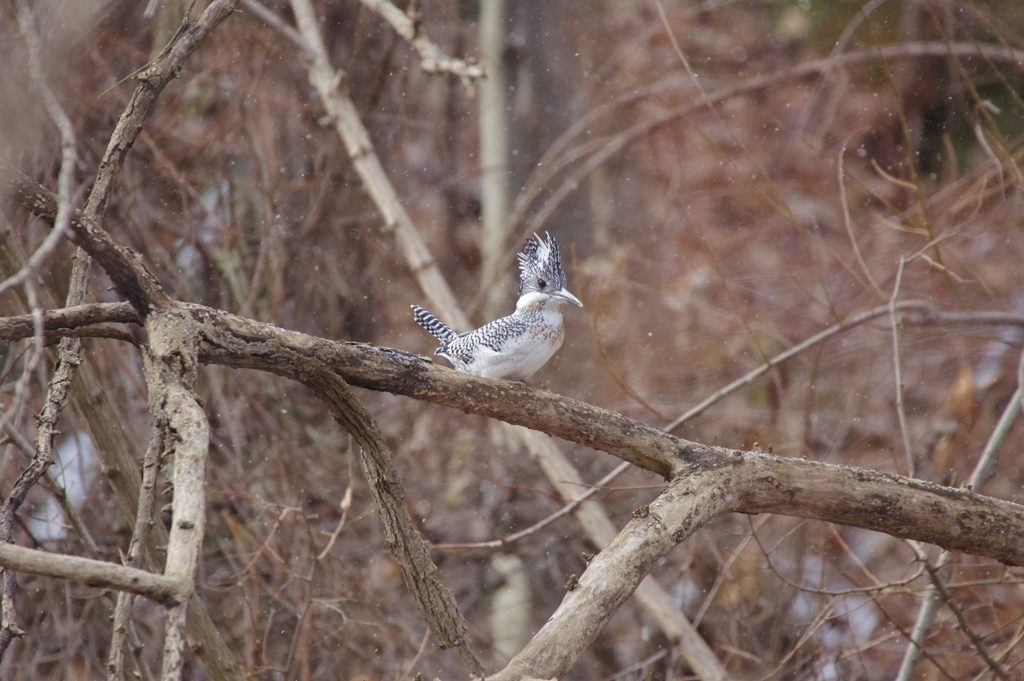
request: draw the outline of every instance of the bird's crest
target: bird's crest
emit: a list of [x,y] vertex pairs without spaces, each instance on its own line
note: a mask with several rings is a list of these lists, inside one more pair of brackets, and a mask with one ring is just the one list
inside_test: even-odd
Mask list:
[[546,242],[537,235],[527,241],[518,257],[521,273],[519,291],[520,296],[527,292],[536,291],[545,293],[549,291],[557,291],[565,288],[567,283],[560,257],[558,246],[550,234],[546,233],[547,238]]

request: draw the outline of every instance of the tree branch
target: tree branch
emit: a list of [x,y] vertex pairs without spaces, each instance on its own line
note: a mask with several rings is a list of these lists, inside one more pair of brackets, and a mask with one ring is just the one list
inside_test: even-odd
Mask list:
[[391,349],[355,343],[329,341],[236,317],[210,308],[188,305],[189,314],[200,324],[205,343],[200,352],[200,360],[232,367],[262,369],[300,380],[321,362],[352,385],[398,394],[524,426],[606,452],[670,479],[680,479],[700,471],[726,468],[736,473],[727,491],[743,502],[731,511],[750,513],[770,512],[829,521],[933,543],[951,549],[994,558],[1010,565],[1024,565],[1024,506],[918,480],[862,469],[745,452],[686,441],[623,415],[530,386],[479,378],[430,363],[426,358]]
[[107,588],[139,594],[163,604],[179,602],[191,592],[191,584],[178,577],[163,575],[102,561],[29,549],[10,544],[0,543],[0,565],[14,571],[63,578],[97,588]]
[[937,544],[946,548],[989,557],[1011,565],[1024,565],[1024,507],[961,490],[880,472],[727,449],[686,441],[618,413],[529,386],[475,377],[436,365],[425,358],[405,352],[370,345],[322,339],[242,318],[204,306],[183,304],[181,313],[196,323],[203,342],[198,353],[200,361],[234,367],[269,371],[303,382],[325,366],[351,385],[402,395],[524,426],[601,450],[672,480],[698,471],[725,467],[745,475],[734,479],[730,490],[743,504],[732,510],[750,513],[770,512],[829,521]]
[[385,20],[406,40],[419,52],[421,60],[421,69],[428,73],[438,73],[449,72],[460,77],[466,88],[471,88],[474,80],[485,77],[484,69],[479,65],[460,59],[449,57],[427,37],[419,23],[388,0],[360,0],[364,5],[378,14]]
[[[173,498],[172,523],[168,541],[165,574],[186,580],[192,590],[204,533],[206,512],[205,473],[209,441],[209,425],[207,418],[194,393],[197,368],[196,354],[198,338],[191,325],[181,323],[182,319],[171,310],[148,315],[146,325],[150,342],[144,349],[143,355],[150,409],[155,428],[168,430],[168,453],[173,455]],[[181,675],[185,645],[185,629],[187,617],[187,598],[178,603],[167,606],[162,681],[176,681]]]
[[[140,317],[129,303],[100,303],[80,305],[61,309],[41,311],[43,326],[47,342],[64,337],[106,337],[132,342],[136,342],[132,336],[120,330],[105,325],[111,323],[141,323]],[[34,315],[20,315],[0,318],[0,341],[11,342],[34,336],[34,326]]]

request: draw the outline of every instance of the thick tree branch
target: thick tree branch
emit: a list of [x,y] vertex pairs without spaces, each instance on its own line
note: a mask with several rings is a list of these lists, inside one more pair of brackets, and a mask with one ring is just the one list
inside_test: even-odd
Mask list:
[[479,378],[436,365],[417,355],[363,344],[328,341],[248,320],[212,309],[189,305],[190,314],[200,325],[206,343],[200,352],[201,360],[241,368],[262,369],[300,380],[315,362],[326,365],[352,385],[402,395],[531,428],[609,453],[669,479],[681,479],[696,472],[726,468],[735,472],[727,491],[743,503],[730,510],[749,513],[770,512],[828,521],[933,543],[946,548],[989,557],[1011,565],[1024,565],[1024,506],[926,482],[868,470],[732,450],[686,441],[618,413],[528,386]]
[[1024,565],[1024,506],[918,480],[867,470],[745,452],[688,442],[623,415],[536,388],[462,374],[406,352],[357,343],[330,341],[256,322],[203,306],[183,304],[181,312],[197,323],[201,337],[200,360],[227,366],[265,370],[304,382],[324,365],[352,385],[402,395],[524,426],[612,454],[669,479],[724,466],[737,472],[729,491],[744,503],[734,511],[782,513],[880,531],[998,560],[1013,565]]

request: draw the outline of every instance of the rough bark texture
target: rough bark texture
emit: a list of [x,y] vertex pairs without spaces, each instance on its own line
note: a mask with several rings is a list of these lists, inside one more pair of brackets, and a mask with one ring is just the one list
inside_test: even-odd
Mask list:
[[[94,303],[56,310],[43,310],[43,328],[50,331],[76,329],[102,322],[113,323],[140,323],[140,317],[128,303]],[[32,315],[20,315],[0,319],[0,339],[7,342],[31,337],[34,333]]]
[[180,678],[186,642],[187,600],[194,592],[194,581],[204,534],[206,498],[205,494],[206,464],[209,442],[209,426],[206,416],[194,393],[197,338],[191,325],[182,323],[175,309],[158,311],[148,316],[146,322],[150,342],[145,350],[144,361],[151,416],[156,427],[168,429],[168,454],[174,457],[172,523],[167,546],[166,575],[179,578],[188,587],[178,602],[167,607],[162,680],[169,681]]

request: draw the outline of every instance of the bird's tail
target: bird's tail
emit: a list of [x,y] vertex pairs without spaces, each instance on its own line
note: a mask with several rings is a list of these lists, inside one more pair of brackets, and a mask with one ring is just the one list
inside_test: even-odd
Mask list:
[[457,334],[453,330],[432,314],[423,308],[417,305],[412,305],[415,319],[418,324],[430,333],[441,343],[442,349],[455,339]]

